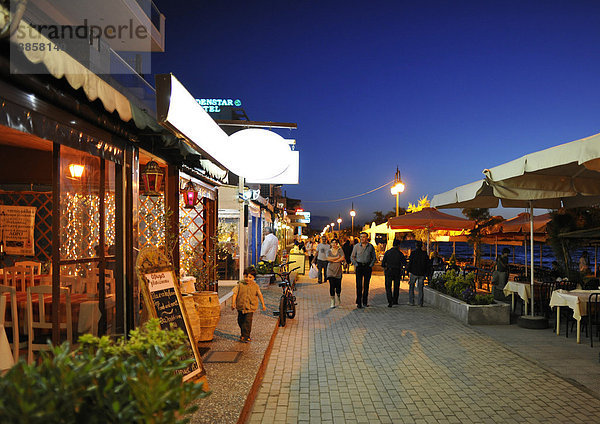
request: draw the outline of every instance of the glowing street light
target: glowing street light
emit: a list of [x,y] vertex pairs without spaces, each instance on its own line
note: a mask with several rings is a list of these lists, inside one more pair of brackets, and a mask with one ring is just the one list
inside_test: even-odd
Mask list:
[[339,215],[337,220],[338,226],[338,231],[341,231],[341,225],[342,219],[340,215]]
[[400,172],[398,168],[397,168],[395,176],[394,185],[391,186],[391,194],[396,196],[396,216],[399,216],[399,195],[405,190],[405,186],[401,179]]
[[334,234],[334,226],[335,226],[334,222],[331,222],[330,225],[332,234],[333,232]]
[[352,202],[352,207],[349,213],[351,217],[352,224],[351,225],[351,235],[353,236],[354,218],[356,216],[356,212],[353,207],[353,203]]

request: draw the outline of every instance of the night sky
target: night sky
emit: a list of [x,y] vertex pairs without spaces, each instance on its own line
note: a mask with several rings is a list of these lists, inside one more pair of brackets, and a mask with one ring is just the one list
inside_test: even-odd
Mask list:
[[[152,73],[172,72],[197,98],[240,98],[250,119],[298,123],[298,130],[280,132],[285,138],[295,138],[300,155],[300,185],[285,187],[288,196],[302,199],[306,209],[317,215],[347,218],[352,200],[357,213],[356,222],[369,221],[375,210],[391,211],[396,205],[388,187],[366,196],[340,202],[316,203],[309,202],[344,198],[366,192],[392,180],[398,165],[407,188],[400,200],[401,206],[482,178],[481,171],[531,152],[595,134],[600,131],[600,1],[458,1],[286,1],[212,1],[153,0],[166,18],[166,52],[153,55]],[[501,214],[510,218],[522,210],[504,210]]]

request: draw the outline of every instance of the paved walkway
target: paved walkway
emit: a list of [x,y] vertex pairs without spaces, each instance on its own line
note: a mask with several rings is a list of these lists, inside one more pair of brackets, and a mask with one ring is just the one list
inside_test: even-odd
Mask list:
[[263,380],[248,421],[252,423],[370,423],[374,422],[397,423],[476,422],[485,423],[535,423],[562,422],[581,423],[600,422],[600,400],[589,391],[572,384],[555,373],[529,360],[476,328],[466,326],[434,308],[406,306],[407,293],[401,293],[401,305],[388,309],[383,286],[383,276],[374,276],[371,285],[370,307],[358,311],[354,304],[354,275],[344,275],[341,307],[329,309],[328,284],[318,285],[305,278],[299,281],[297,294],[299,310],[296,318],[279,330]]

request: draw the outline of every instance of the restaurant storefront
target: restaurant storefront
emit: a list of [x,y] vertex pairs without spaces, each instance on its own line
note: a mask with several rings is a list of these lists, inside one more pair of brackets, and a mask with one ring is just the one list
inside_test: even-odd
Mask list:
[[[103,99],[90,100],[86,92],[74,88],[68,81],[40,73],[36,75],[11,74],[8,56],[8,43],[4,42],[0,59],[0,269],[0,283],[6,287],[7,317],[15,308],[18,318],[15,328],[21,344],[28,341],[25,333],[28,287],[49,287],[50,292],[40,295],[46,311],[46,320],[52,324],[52,341],[76,340],[80,334],[111,335],[126,334],[140,323],[141,315],[140,291],[134,267],[139,249],[150,245],[168,249],[168,235],[175,235],[171,245],[175,265],[185,270],[190,252],[201,246],[200,260],[207,257],[216,234],[217,202],[216,187],[227,178],[227,172],[194,154],[167,130],[108,85],[102,84],[102,96],[119,97],[119,109],[108,110]],[[156,164],[161,177],[153,191],[148,189],[145,172],[150,161]],[[192,205],[186,205],[183,190],[192,181],[197,201]],[[95,76],[89,72],[88,82]],[[69,330],[59,328],[64,324]]]
[[[110,334],[123,333],[126,327],[125,299],[132,294],[125,290],[124,282],[125,266],[123,253],[126,242],[123,221],[115,218],[124,214],[125,206],[124,189],[127,142],[101,128],[86,125],[80,118],[47,102],[36,93],[10,84],[10,79],[4,75],[0,85],[0,200],[1,207],[0,221],[3,250],[1,265],[3,269],[3,283],[25,293],[28,285],[53,285],[52,298],[63,305],[68,299],[59,297],[59,287],[69,287],[72,307],[72,320],[69,324],[73,335],[89,332],[96,334]],[[24,318],[25,297],[19,296],[19,317]],[[61,318],[56,304],[52,309],[58,311],[53,320]]]

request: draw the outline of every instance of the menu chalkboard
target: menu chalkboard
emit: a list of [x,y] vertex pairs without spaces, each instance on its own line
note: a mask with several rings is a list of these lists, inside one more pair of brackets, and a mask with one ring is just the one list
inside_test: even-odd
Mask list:
[[188,338],[189,353],[184,359],[193,358],[194,360],[187,368],[177,371],[184,375],[183,380],[197,379],[206,375],[205,374],[197,347],[193,338],[182,298],[178,286],[175,282],[177,278],[171,266],[166,266],[162,253],[157,250],[146,250],[156,248],[147,248],[141,251],[137,261],[138,275],[142,283],[141,291],[150,316],[159,319],[161,328],[167,330],[174,326],[183,330]]

